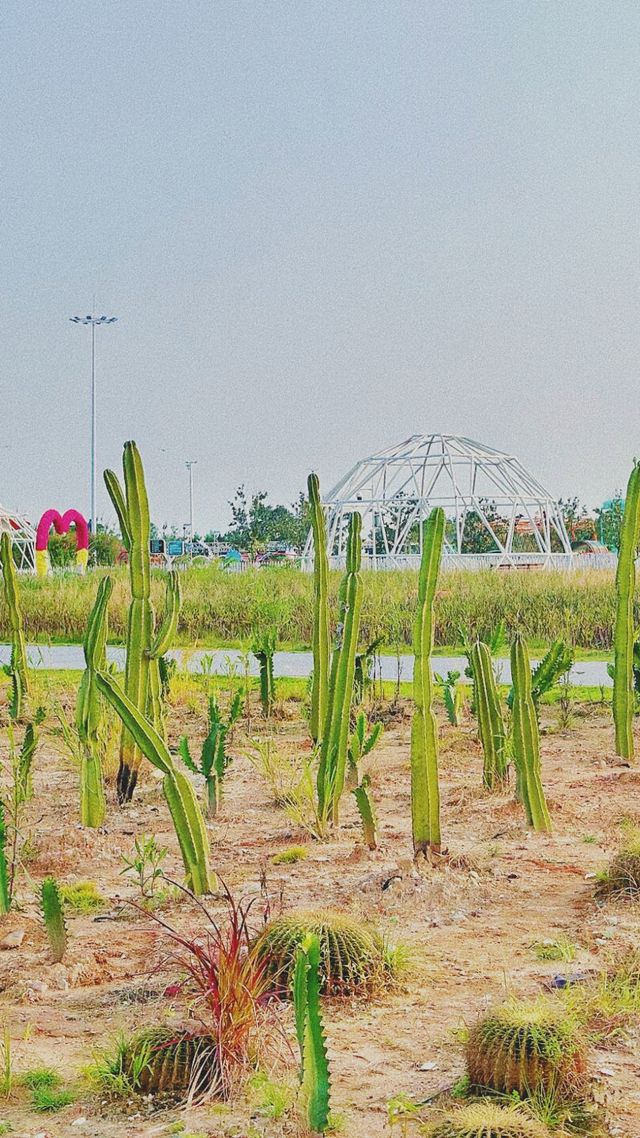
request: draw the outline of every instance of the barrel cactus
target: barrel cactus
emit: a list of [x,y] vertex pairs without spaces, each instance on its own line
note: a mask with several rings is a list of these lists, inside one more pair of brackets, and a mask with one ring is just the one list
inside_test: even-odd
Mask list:
[[454,1109],[426,1131],[427,1138],[549,1138],[549,1130],[541,1123],[529,1118],[519,1109],[513,1106],[502,1106],[488,1100],[468,1104]]
[[336,996],[367,995],[390,981],[394,971],[393,958],[381,936],[347,915],[331,912],[300,912],[271,920],[254,943],[254,950],[265,963],[275,990],[282,996],[289,995],[298,950],[308,934],[317,934],[320,944],[320,990],[323,995]]
[[549,1000],[542,999],[530,1002],[512,1000],[489,1012],[470,1030],[466,1046],[467,1072],[471,1086],[504,1094],[516,1093],[524,1097],[536,1092],[569,1091],[578,1087],[584,1078],[586,1067],[584,1039],[574,1021],[568,1017],[565,1009]]
[[120,1073],[124,1075],[136,1091],[144,1094],[165,1095],[178,1099],[204,1095],[214,1090],[219,1081],[219,1069],[215,1039],[209,1034],[191,1032],[185,1029],[165,1025],[143,1029],[123,1045],[116,1061]]

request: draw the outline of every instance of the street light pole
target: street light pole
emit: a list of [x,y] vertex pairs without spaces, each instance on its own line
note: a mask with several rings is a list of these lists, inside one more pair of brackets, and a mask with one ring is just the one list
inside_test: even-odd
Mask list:
[[[197,460],[187,460],[185,464],[189,473],[189,533],[191,546],[193,546],[193,466],[197,464]],[[191,550],[191,556],[193,556],[193,547]]]
[[[74,324],[91,325],[91,462],[90,485],[90,514],[89,527],[93,536],[97,529],[96,514],[96,494],[97,488],[96,465],[97,458],[96,395],[95,340],[95,332],[96,326],[116,323],[118,317],[97,316],[93,313],[84,317],[76,316],[69,318]],[[95,299],[93,308],[95,311]]]

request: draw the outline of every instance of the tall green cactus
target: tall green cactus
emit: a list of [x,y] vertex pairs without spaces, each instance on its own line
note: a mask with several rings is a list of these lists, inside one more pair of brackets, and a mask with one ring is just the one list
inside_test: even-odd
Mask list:
[[418,589],[418,607],[414,628],[413,645],[414,651],[413,697],[415,706],[411,729],[411,802],[413,847],[415,855],[439,852],[441,844],[440,817],[440,798],[438,768],[438,728],[433,706],[434,683],[431,667],[431,657],[434,635],[434,602],[445,532],[445,517],[443,509],[438,506],[422,524],[422,553]]
[[277,641],[275,632],[267,632],[254,642],[252,651],[259,664],[259,681],[260,699],[264,717],[270,719],[275,702],[275,684],[273,660]]
[[470,651],[470,661],[474,685],[474,702],[478,723],[479,734],[484,756],[483,775],[484,784],[489,790],[504,786],[507,777],[506,740],[506,731],[496,684],[490,649],[487,645],[478,639],[473,645]]
[[100,748],[100,735],[103,719],[102,703],[96,683],[96,673],[106,669],[106,644],[108,628],[108,606],[114,584],[110,577],[105,577],[99,585],[94,606],[89,618],[84,639],[85,670],[80,683],[76,708],[76,727],[82,748],[80,779],[80,813],[82,825],[94,828],[100,827],[104,822],[106,809]]
[[361,515],[355,512],[350,515],[347,546],[346,571],[341,585],[339,598],[340,616],[335,647],[332,658],[328,700],[322,737],[317,782],[319,816],[331,818],[335,825],[338,820],[340,799],[344,788],[356,656],[362,602],[361,553]]
[[[131,590],[131,601],[128,620],[125,677],[125,690],[129,699],[144,716],[149,715],[156,731],[164,738],[159,659],[166,651],[177,627],[180,604],[180,588],[177,574],[169,574],[164,616],[159,628],[156,632],[154,611],[151,601],[151,568],[149,548],[150,520],[148,500],[141,457],[134,441],[125,442],[123,456],[124,492],[114,472],[107,470],[103,477],[119,520],[123,541],[128,552]],[[137,780],[141,753],[128,729],[123,727],[120,752],[120,763],[117,780],[118,799],[121,803],[131,801]]]
[[314,1134],[325,1134],[329,1123],[330,1089],[330,1074],[320,1004],[320,943],[317,933],[308,933],[297,951],[292,987],[296,1032],[300,1054],[300,1081],[305,1118],[309,1131]]
[[0,916],[10,912],[11,901],[10,873],[7,858],[8,837],[5,816],[5,810],[4,803],[0,799]]
[[513,754],[517,772],[519,793],[524,806],[528,825],[537,831],[551,831],[551,821],[542,787],[539,742],[539,728],[532,692],[531,670],[528,649],[520,633],[515,636],[511,650],[511,668],[513,688],[512,731]]
[[180,846],[188,885],[197,896],[210,892],[211,886],[209,867],[209,843],[202,813],[189,778],[176,768],[166,744],[152,724],[148,722],[114,679],[105,673],[97,673],[96,680],[98,688],[114,708],[142,754],[164,774],[163,789],[170,811]]
[[11,652],[10,663],[7,670],[12,682],[12,695],[10,707],[10,717],[18,721],[22,715],[24,701],[29,693],[29,679],[25,636],[17,580],[17,573],[14,560],[10,535],[5,531],[0,538],[0,564],[2,569],[4,596],[8,611],[11,634]]
[[48,877],[42,881],[40,895],[41,907],[53,959],[57,963],[63,959],[67,945],[67,934],[62,901],[56,880],[52,877]]
[[329,565],[327,551],[327,537],[325,516],[321,501],[318,476],[312,472],[308,478],[308,490],[314,550],[313,615],[313,672],[312,677],[310,730],[313,741],[318,743],[325,723],[328,702],[330,659],[330,630],[328,590]]
[[615,748],[618,755],[631,761],[634,756],[633,721],[634,709],[633,667],[634,623],[635,562],[640,538],[640,462],[635,462],[628,483],[621,529],[616,576],[616,613],[614,635],[614,665],[612,706],[615,730]]

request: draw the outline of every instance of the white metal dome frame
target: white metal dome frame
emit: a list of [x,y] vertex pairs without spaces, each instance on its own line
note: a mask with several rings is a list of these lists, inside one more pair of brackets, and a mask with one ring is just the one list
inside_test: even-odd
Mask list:
[[15,512],[10,512],[0,505],[0,534],[7,532],[10,535],[17,569],[22,572],[35,572],[35,552],[36,532],[35,528],[27,518]]
[[[521,566],[568,567],[572,564],[571,545],[558,503],[515,457],[466,438],[447,434],[417,435],[358,462],[323,499],[326,510],[329,552],[335,568],[344,565],[348,513],[360,511],[363,521],[363,565],[372,568],[402,568],[419,566],[422,542],[422,522],[434,507],[443,506],[449,522],[443,557],[443,567]],[[465,527],[472,516],[492,549],[486,552],[465,552]],[[308,568],[312,562],[312,540],[309,534],[303,556],[303,565]],[[526,533],[531,550],[517,548],[521,535]],[[496,515],[503,522],[496,531]]]

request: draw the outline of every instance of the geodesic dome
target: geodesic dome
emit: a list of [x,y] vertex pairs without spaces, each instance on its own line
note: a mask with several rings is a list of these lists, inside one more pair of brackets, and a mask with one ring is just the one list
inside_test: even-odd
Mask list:
[[0,534],[8,532],[11,538],[16,566],[19,571],[35,572],[35,549],[36,531],[32,524],[22,515],[8,511],[0,504]]
[[[363,565],[374,568],[418,566],[421,553],[422,529],[420,524],[435,506],[443,506],[447,519],[443,562],[447,567],[479,567],[485,565],[568,566],[571,562],[571,546],[558,503],[515,457],[463,437],[441,434],[415,436],[358,462],[323,499],[326,510],[329,551],[334,565],[343,565],[349,514],[357,509],[363,518]],[[311,564],[312,544],[308,539],[303,563]]]

